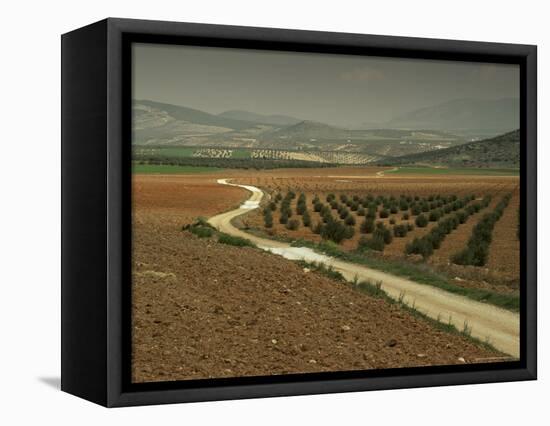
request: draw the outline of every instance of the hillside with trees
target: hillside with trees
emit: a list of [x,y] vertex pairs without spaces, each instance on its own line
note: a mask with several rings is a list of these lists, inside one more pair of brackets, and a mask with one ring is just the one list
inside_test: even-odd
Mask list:
[[421,165],[455,167],[495,167],[518,168],[520,163],[520,134],[519,130],[515,130],[496,137],[455,146],[449,148],[409,155],[383,160],[384,164],[399,165]]

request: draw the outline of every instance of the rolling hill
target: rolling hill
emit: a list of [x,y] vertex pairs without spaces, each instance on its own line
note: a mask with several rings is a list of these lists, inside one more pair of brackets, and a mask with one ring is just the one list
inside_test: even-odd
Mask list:
[[461,99],[454,100],[426,108],[418,109],[396,117],[388,122],[387,126],[391,128],[427,129],[445,130],[451,132],[464,131],[471,132],[476,130],[491,134],[497,134],[511,131],[519,127],[519,100],[515,98],[504,98],[495,100]]
[[218,114],[218,117],[226,118],[230,119],[256,123],[261,124],[267,124],[277,126],[285,126],[294,125],[302,121],[302,120],[289,116],[276,114],[272,115],[267,115],[259,114],[247,111],[239,110],[231,110]]
[[212,114],[196,109],[169,104],[146,100],[138,100],[134,102],[134,108],[138,105],[149,107],[154,110],[163,111],[167,113],[171,117],[176,120],[197,124],[233,129],[234,130],[238,130],[253,126],[255,123],[224,117]]
[[226,117],[222,117],[199,110],[191,108],[147,100],[136,100],[133,104],[133,143],[137,145],[178,145],[192,143],[202,143],[205,138],[210,138],[221,134],[237,132],[244,132],[248,134],[252,134],[263,131],[265,127],[256,123],[238,120]]
[[498,167],[515,168],[519,167],[520,153],[520,133],[518,129],[495,137],[479,141],[471,142],[440,150],[402,156],[388,160],[384,160],[385,164],[398,165],[411,164],[434,166],[463,167]]
[[273,131],[264,133],[261,138],[286,139],[298,139],[302,141],[309,141],[317,139],[344,139],[350,137],[351,132],[348,130],[342,129],[318,122],[310,121],[302,121],[298,123],[290,126],[277,129]]

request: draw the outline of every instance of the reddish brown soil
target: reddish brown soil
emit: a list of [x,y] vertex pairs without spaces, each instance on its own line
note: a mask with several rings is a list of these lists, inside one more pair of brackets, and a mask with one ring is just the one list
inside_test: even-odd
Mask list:
[[520,194],[516,188],[508,206],[504,211],[502,216],[496,224],[493,231],[493,235],[487,267],[490,271],[496,271],[499,275],[508,280],[512,281],[516,280],[519,275],[520,262],[519,255],[519,241],[517,236],[518,220],[518,213]]
[[307,273],[294,263],[256,249],[225,246],[209,240],[201,240],[181,230],[181,225],[199,216],[207,216],[232,208],[248,196],[246,191],[216,184],[214,176],[139,176],[135,178],[134,199],[133,316],[133,381],[138,382],[347,370],[450,364],[460,363],[459,357],[468,362],[490,362],[495,353],[476,346],[465,338],[436,330],[429,324],[383,301],[369,297],[346,285],[311,272]]
[[375,171],[378,169],[368,169],[361,174],[359,169],[346,169],[342,168],[325,171],[321,169],[313,169],[309,171],[309,175],[289,170],[281,171],[277,174],[273,173],[242,173],[232,175],[234,182],[253,185],[277,192],[291,189],[298,192],[302,191],[308,193],[326,194],[330,192],[363,195],[367,193],[386,195],[416,195],[423,196],[433,194],[454,194],[458,195],[472,193],[479,195],[493,192],[497,186],[505,186],[512,189],[517,185],[517,177],[454,176],[450,175],[440,176],[407,176],[386,174],[382,177],[377,177]]
[[183,225],[201,216],[207,217],[236,207],[248,197],[247,191],[238,188],[219,185],[217,181],[217,177],[201,175],[138,175],[133,178],[133,217],[135,226],[144,224],[179,229]]
[[463,337],[438,331],[427,323],[386,302],[369,297],[343,284],[313,273],[305,273],[298,265],[256,249],[231,247],[200,239],[183,232],[178,234],[163,235],[163,246],[155,244],[159,235],[143,235],[142,244],[136,246],[133,283],[133,380],[137,382],[278,374],[451,364],[457,364],[462,356],[467,362],[481,362],[496,355],[473,344]]
[[501,197],[495,194],[487,207],[471,215],[464,224],[459,225],[454,231],[445,237],[439,249],[435,250],[433,255],[430,258],[430,263],[441,265],[450,265],[450,257],[465,247],[472,234],[472,230],[482,216],[493,210],[500,200]]
[[517,293],[519,286],[519,243],[516,236],[513,220],[517,226],[517,208],[519,200],[519,194],[518,189],[513,189],[514,193],[509,206],[495,226],[492,236],[493,240],[489,252],[489,260],[484,267],[454,265],[450,261],[451,256],[465,247],[472,233],[474,227],[482,216],[494,209],[503,196],[510,192],[510,188],[505,188],[495,193],[491,202],[488,207],[471,216],[466,223],[461,225],[453,232],[446,237],[439,249],[434,252],[429,261],[431,265],[455,278],[455,283],[460,286],[480,288],[508,294]]

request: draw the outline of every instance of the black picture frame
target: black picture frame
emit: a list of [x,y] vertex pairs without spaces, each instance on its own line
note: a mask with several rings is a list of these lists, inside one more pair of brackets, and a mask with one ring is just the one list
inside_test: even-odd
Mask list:
[[[258,28],[110,18],[62,35],[62,390],[107,407],[262,397],[528,380],[536,379],[537,325],[536,301],[537,267],[536,193],[537,165],[537,46],[524,45]],[[519,64],[521,83],[521,115],[520,119],[521,151],[521,221],[520,360],[516,362],[344,372],[135,384],[130,383],[130,255],[131,251],[130,162],[131,151],[130,46],[132,42],[144,42],[311,52]]]

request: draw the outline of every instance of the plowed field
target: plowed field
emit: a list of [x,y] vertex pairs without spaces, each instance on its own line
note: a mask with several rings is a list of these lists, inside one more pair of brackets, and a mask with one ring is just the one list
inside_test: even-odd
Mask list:
[[[330,192],[354,194],[379,193],[428,195],[449,192],[459,195],[473,192],[477,196],[504,191],[517,191],[517,179],[464,177],[411,178],[378,176],[379,168],[367,169],[278,170],[266,172],[241,171],[195,176],[135,176],[133,198],[134,215],[133,244],[133,381],[138,382],[366,369],[494,361],[495,353],[476,345],[465,337],[440,331],[428,323],[385,301],[368,296],[342,283],[303,269],[295,263],[256,249],[232,247],[201,239],[181,230],[182,226],[200,216],[208,217],[235,207],[248,197],[248,193],[240,188],[217,185],[217,178],[230,178],[260,187],[271,194],[291,190],[306,193],[309,207],[314,194],[325,195]],[[500,248],[506,252],[516,250],[509,228],[514,222],[517,207],[515,194],[501,219],[494,232],[507,236]],[[293,232],[281,226],[274,229],[281,235],[316,239],[320,237],[301,227]],[[261,229],[263,220],[260,212],[252,212],[247,219],[251,226]],[[498,258],[491,257],[488,266],[498,273],[514,274],[511,269],[498,270]],[[396,238],[384,255],[401,256]],[[353,250],[354,239],[346,241],[343,246]],[[464,226],[476,221],[473,215]]]

